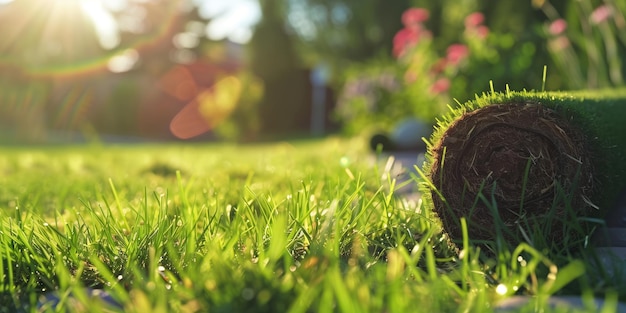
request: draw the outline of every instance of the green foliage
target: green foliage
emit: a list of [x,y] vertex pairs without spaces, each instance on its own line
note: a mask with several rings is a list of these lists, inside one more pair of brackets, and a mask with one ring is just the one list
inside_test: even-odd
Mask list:
[[398,120],[407,116],[407,110],[411,108],[408,104],[400,102],[396,94],[401,87],[401,83],[398,79],[398,71],[397,67],[384,61],[375,62],[366,65],[355,66],[345,71],[343,80],[346,82],[338,99],[335,115],[337,119],[341,120],[344,130],[348,134],[358,134],[364,132],[391,128]]
[[394,34],[401,26],[398,16],[411,5],[409,0],[386,1],[382,0],[343,0],[339,1],[317,0],[286,0],[289,8],[288,22],[298,36],[304,49],[303,54],[313,62],[326,62],[340,73],[348,64],[364,62],[376,57],[389,56],[391,51],[391,44]]
[[264,89],[262,98],[258,104],[258,111],[261,131],[265,135],[284,134],[298,128],[300,112],[304,111],[308,98],[307,86],[309,85],[309,77],[301,68],[301,62],[296,52],[294,37],[287,32],[285,22],[283,3],[277,0],[266,0],[261,2],[263,17],[262,21],[256,26],[253,36],[248,46],[250,54],[250,69],[262,82]]
[[284,18],[282,14],[283,10],[280,1],[274,0],[265,0],[261,2],[263,15],[263,18],[255,28],[254,34],[249,44],[251,64],[250,65],[252,71],[262,79],[267,80],[284,75],[300,65],[297,54],[295,53],[293,40],[285,28]]
[[626,67],[622,62],[621,57],[626,51],[625,21],[626,5],[619,1],[610,1],[599,3],[595,1],[580,1],[568,3],[566,7],[561,10],[556,9],[549,1],[544,1],[540,7],[545,14],[549,17],[549,21],[542,25],[541,31],[547,40],[547,48],[560,75],[553,77],[557,80],[566,88],[571,89],[591,88],[596,89],[623,85]]
[[[483,13],[469,11],[472,7],[459,4],[432,11],[425,8],[414,8],[406,11],[398,20],[403,20],[404,26],[394,37],[394,53],[397,58],[397,62],[376,60],[364,65],[355,66],[346,78],[338,105],[338,111],[348,132],[358,129],[379,128],[388,129],[394,122],[407,117],[416,117],[430,122],[446,111],[449,104],[455,99],[468,99],[486,89],[489,80],[503,87],[506,83],[513,87],[522,88],[536,56],[536,48],[534,42],[518,42],[513,34],[489,28],[485,22],[489,20]],[[382,74],[394,76],[383,80],[393,82],[392,88],[380,83],[361,86],[361,93],[355,94],[353,85],[362,84],[364,78],[375,81],[384,79]],[[444,19],[454,10],[454,18]],[[379,95],[372,98],[371,94]]]

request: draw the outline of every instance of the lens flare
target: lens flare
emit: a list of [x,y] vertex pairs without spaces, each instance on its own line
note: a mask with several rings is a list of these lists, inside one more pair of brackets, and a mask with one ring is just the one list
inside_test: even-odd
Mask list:
[[205,91],[198,96],[198,100],[200,104],[199,108],[200,112],[205,119],[216,124],[224,120],[234,109],[239,99],[241,90],[241,83],[235,76],[229,76],[222,79],[215,84],[212,91]]
[[218,81],[210,88],[203,90],[174,117],[170,125],[171,132],[177,137],[181,139],[188,139],[203,134],[214,128],[226,119],[233,111],[236,107],[241,95],[241,82],[236,76],[226,76]]
[[198,87],[193,76],[187,67],[183,66],[176,66],[162,76],[159,81],[159,86],[164,92],[180,101],[189,101],[197,95],[198,91]]
[[3,34],[0,38],[0,68],[9,66],[31,77],[69,77],[107,73],[109,60],[124,51],[136,51],[142,55],[171,43],[171,38],[175,33],[181,16],[180,1],[176,0],[163,2],[159,1],[145,2],[140,5],[144,13],[127,19],[138,25],[130,37],[122,33],[121,41],[115,42],[115,35],[119,36],[121,30],[120,21],[114,22],[112,16],[101,3],[97,5],[91,2],[99,2],[105,0],[55,0],[20,0],[0,5],[0,28]]
[[111,93],[107,91],[124,77],[117,74],[136,69],[155,78],[173,64],[168,57],[172,44],[171,39],[183,26],[188,17],[181,7],[182,0],[160,1],[123,1],[123,7],[112,8],[109,0],[24,0],[14,1],[0,0],[0,104],[0,132],[29,140],[46,140],[46,128],[64,130],[76,130],[88,124],[92,113],[101,111]]

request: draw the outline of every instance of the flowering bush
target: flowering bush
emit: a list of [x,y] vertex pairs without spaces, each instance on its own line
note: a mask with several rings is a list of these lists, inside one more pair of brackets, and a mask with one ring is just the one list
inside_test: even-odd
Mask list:
[[534,44],[518,44],[511,34],[493,32],[486,24],[485,16],[480,12],[470,12],[456,23],[444,23],[445,27],[455,30],[459,30],[453,38],[442,36],[428,28],[432,20],[431,12],[424,8],[410,8],[400,16],[403,26],[393,38],[392,53],[395,59],[392,64],[370,64],[365,70],[361,67],[347,75],[345,84],[338,103],[338,113],[349,133],[369,128],[388,129],[397,121],[409,117],[416,117],[433,124],[435,119],[447,110],[447,105],[454,105],[455,98],[462,102],[488,89],[490,80],[498,83],[500,88],[504,89],[506,83],[515,83],[510,78],[528,70],[535,52]]
[[346,82],[338,99],[338,103],[336,112],[338,116],[344,123],[344,131],[350,134],[356,134],[361,132],[367,128],[388,128],[401,117],[405,116],[403,111],[398,112],[398,106],[394,104],[393,95],[400,90],[401,86],[394,68],[387,66],[379,64],[362,67],[356,67],[346,73]]
[[[508,88],[512,90],[547,88],[547,90],[597,88],[623,85],[626,68],[621,56],[626,55],[626,1],[598,1],[584,0],[558,3],[553,7],[549,0],[531,1],[526,7],[518,2],[499,2],[488,5],[500,8],[489,11],[501,13],[488,16],[474,10],[487,5],[470,0],[442,6],[427,4],[438,9],[410,8],[398,17],[403,26],[393,38],[391,50],[393,61],[371,63],[346,73],[344,89],[339,99],[339,116],[350,131],[362,131],[368,128],[389,129],[395,122],[407,117],[417,117],[431,122],[457,100],[463,102],[492,88],[502,91]],[[542,71],[546,65],[548,70],[547,80],[542,81]],[[537,9],[543,10],[544,15],[534,14]],[[499,28],[489,27],[490,22]],[[509,12],[505,9],[522,11]]]
[[[402,19],[404,28],[398,32],[395,38],[393,51],[401,67],[405,70],[403,77],[404,87],[403,92],[410,109],[406,114],[420,117],[427,120],[432,121],[445,110],[452,99],[452,94],[456,97],[468,97],[467,89],[475,89],[470,87],[472,77],[478,76],[472,70],[481,64],[489,63],[498,57],[497,45],[489,41],[490,29],[484,24],[485,18],[481,12],[474,12],[466,16],[463,22],[462,31],[456,42],[436,42],[437,38],[433,36],[426,26],[429,14],[424,8],[414,8],[406,11]],[[488,85],[489,77],[481,82],[483,89]],[[436,49],[442,46],[446,49]]]

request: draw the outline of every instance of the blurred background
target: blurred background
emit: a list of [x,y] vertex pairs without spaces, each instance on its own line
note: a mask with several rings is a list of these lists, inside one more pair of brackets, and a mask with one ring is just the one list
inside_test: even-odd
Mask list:
[[223,140],[245,142],[276,139],[318,137],[333,134],[353,135],[392,128],[398,121],[411,116],[430,124],[449,107],[491,90],[556,90],[609,88],[623,85],[625,66],[622,61],[626,51],[626,1],[610,0],[530,0],[510,1],[458,0],[425,1],[411,0],[0,0],[0,143],[191,141]]

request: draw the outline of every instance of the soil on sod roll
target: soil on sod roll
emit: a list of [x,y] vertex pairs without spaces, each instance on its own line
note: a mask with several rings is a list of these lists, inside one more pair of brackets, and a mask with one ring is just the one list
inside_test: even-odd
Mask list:
[[422,192],[432,204],[432,208],[442,222],[444,229],[454,241],[460,242],[463,237],[460,218],[464,217],[467,221],[469,239],[481,242],[503,238],[512,244],[543,237],[544,243],[561,245],[565,239],[570,244],[590,229],[575,224],[587,217],[598,217],[603,215],[625,185],[624,166],[626,127],[615,115],[625,116],[626,110],[625,93],[619,94],[615,97],[593,96],[571,93],[524,93],[489,94],[468,103],[443,118],[430,141],[425,168],[429,184],[422,184]]

